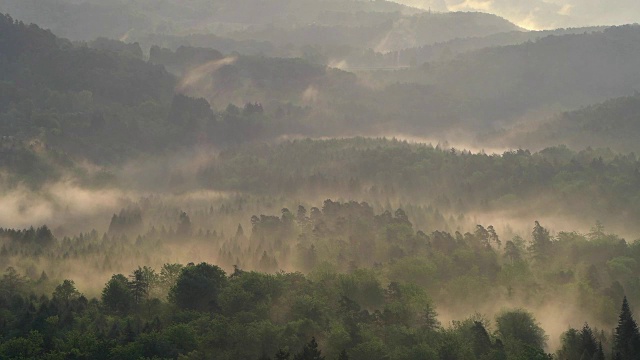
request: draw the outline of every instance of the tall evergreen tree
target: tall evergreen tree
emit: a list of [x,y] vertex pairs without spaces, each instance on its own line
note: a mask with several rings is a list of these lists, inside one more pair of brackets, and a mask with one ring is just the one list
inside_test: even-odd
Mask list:
[[530,249],[535,259],[539,261],[544,261],[549,255],[553,244],[549,232],[546,228],[542,227],[538,221],[535,221],[535,225],[532,232],[533,242]]
[[621,360],[625,360],[640,359],[640,335],[637,324],[633,318],[626,296],[623,298],[622,308],[619,317],[618,324],[615,330],[614,341],[614,358],[618,358]]
[[586,323],[580,333],[580,337],[581,347],[582,352],[586,354],[589,359],[596,354],[598,347],[595,337],[592,330]]
[[604,350],[603,349],[602,344],[600,341],[598,344],[598,348],[596,352],[593,357],[593,360],[605,360]]

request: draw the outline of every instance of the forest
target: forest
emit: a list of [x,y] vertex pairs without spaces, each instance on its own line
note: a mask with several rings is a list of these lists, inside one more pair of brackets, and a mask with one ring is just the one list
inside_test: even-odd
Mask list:
[[[640,331],[636,320],[640,305],[640,150],[640,25],[604,16],[596,22],[576,15],[598,1],[576,0],[556,11],[565,24],[580,23],[580,27],[530,26],[542,14],[531,9],[529,21],[499,9],[498,2],[347,0],[162,0],[0,0],[0,359],[87,359],[412,360],[640,360]],[[539,8],[561,1],[531,3]]]
[[[368,203],[324,201],[321,208],[299,206],[294,213],[285,208],[279,215],[252,215],[250,232],[245,233],[241,224],[232,235],[199,227],[201,217],[218,217],[227,209],[196,210],[193,222],[185,212],[180,213],[174,227],[142,231],[144,209],[125,209],[112,217],[108,232],[101,236],[95,232],[57,239],[47,226],[22,230],[0,229],[4,242],[0,255],[2,264],[18,264],[28,270],[23,275],[10,265],[2,276],[3,341],[0,354],[8,358],[94,358],[117,359],[163,358],[199,359],[204,358],[306,359],[427,358],[460,359],[550,359],[546,346],[551,340],[558,345],[557,356],[564,359],[605,358],[604,353],[620,354],[620,358],[634,358],[640,337],[627,300],[640,298],[637,276],[640,245],[607,233],[601,223],[596,223],[588,234],[561,232],[554,236],[536,220],[528,241],[517,235],[510,239],[501,238],[492,225],[477,225],[473,232],[417,231],[402,208],[377,214]],[[559,339],[550,339],[528,308],[534,308],[542,314],[565,317],[580,327],[564,329]],[[59,277],[92,266],[92,278],[108,278],[103,287],[84,290],[72,280]],[[198,257],[215,259],[215,263],[161,263],[176,257],[171,247],[207,249]],[[454,316],[474,310],[489,310],[499,298],[503,306],[492,319],[477,311],[459,319]],[[145,264],[126,273],[108,274],[132,263]],[[134,254],[123,263],[121,254]],[[453,319],[446,325],[439,320],[443,317]],[[304,272],[278,270],[296,267]],[[571,313],[561,310],[570,303]],[[560,296],[565,304],[554,304]]]

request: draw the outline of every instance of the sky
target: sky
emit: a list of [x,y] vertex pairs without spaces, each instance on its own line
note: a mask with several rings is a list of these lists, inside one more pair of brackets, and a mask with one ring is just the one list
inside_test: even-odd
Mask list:
[[435,11],[479,11],[492,13],[503,17],[522,27],[533,30],[601,25],[616,25],[632,23],[640,23],[640,0],[395,0],[402,3],[426,9],[430,7]]

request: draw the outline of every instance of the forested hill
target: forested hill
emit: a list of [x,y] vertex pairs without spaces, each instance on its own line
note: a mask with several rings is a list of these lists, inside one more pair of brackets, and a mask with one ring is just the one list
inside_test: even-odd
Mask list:
[[8,82],[12,83],[17,96],[21,95],[19,91],[41,92],[45,89],[61,92],[70,92],[91,91],[96,101],[105,102],[115,102],[131,105],[149,101],[167,102],[171,97],[175,80],[161,66],[154,66],[143,61],[125,57],[106,51],[99,51],[81,46],[76,46],[34,25],[28,25],[15,21],[9,16],[0,16],[0,33],[1,79],[5,87],[9,87]]
[[640,145],[637,141],[640,137],[640,94],[637,93],[633,96],[615,98],[599,104],[593,105],[577,110],[563,113],[553,117],[549,120],[542,123],[533,129],[525,130],[516,128],[512,133],[506,135],[504,144],[517,144],[533,149],[560,144],[564,144],[576,149],[580,149],[588,147],[608,147],[615,151],[640,153]]
[[172,100],[176,79],[161,66],[151,64],[131,56],[126,56],[113,51],[92,49],[86,46],[77,46],[36,26],[14,21],[9,15],[0,15],[0,126],[3,136],[24,142],[36,138],[52,146],[93,159],[114,159],[118,157],[126,157],[130,146],[123,148],[122,144],[145,143],[138,135],[152,123],[157,122],[158,113],[165,112]]
[[301,46],[349,46],[385,52],[447,41],[458,38],[485,36],[498,33],[523,30],[503,18],[491,14],[454,12],[433,14],[429,13],[422,13],[409,16],[397,14],[379,20],[383,21],[368,21],[363,24],[361,19],[367,17],[362,14],[349,15],[351,14],[331,13],[323,16],[324,21],[315,21],[311,23],[292,26],[288,24],[267,25],[230,32],[228,36],[237,40],[246,40],[250,39],[266,41],[280,45],[291,44]]
[[[75,159],[85,159],[99,163],[117,163],[139,154],[152,152],[160,154],[180,146],[192,146],[198,143],[222,145],[270,135],[272,130],[263,130],[267,117],[260,104],[249,104],[244,109],[233,106],[227,107],[226,111],[214,112],[206,101],[176,94],[177,78],[165,70],[163,66],[141,60],[138,47],[104,39],[81,45],[74,44],[34,25],[29,25],[15,21],[8,15],[0,15],[0,126],[4,156],[1,166],[17,170],[16,162],[23,157],[22,145],[36,141],[44,145],[43,149],[60,150]],[[30,169],[39,155],[30,154],[25,169]]]
[[512,31],[493,34],[481,37],[476,37],[458,38],[448,41],[395,51],[385,54],[384,59],[386,66],[402,66],[418,65],[428,62],[445,61],[453,59],[457,55],[486,48],[503,46],[516,45],[538,40],[548,36],[559,36],[571,34],[579,34],[596,32],[600,32],[608,28],[604,26],[592,27],[559,29],[535,31]]
[[628,96],[640,88],[640,74],[637,70],[640,66],[640,26],[629,25],[609,28],[602,32],[545,37],[535,42],[529,42],[519,45],[483,49],[461,55],[450,61],[430,63],[418,68],[395,72],[381,72],[378,77],[390,83],[401,82],[430,84],[443,91],[465,100],[468,107],[468,118],[489,122],[522,116],[525,112],[539,109],[568,110],[621,96]]
[[136,1],[58,0],[5,0],[0,3],[0,12],[7,12],[24,21],[34,22],[51,29],[57,34],[76,40],[87,41],[102,36],[118,39],[138,39],[149,34],[179,35],[184,34],[213,34],[236,38],[269,39],[276,43],[311,44],[347,44],[359,47],[374,47],[379,44],[388,47],[402,48],[465,37],[480,36],[509,31],[522,30],[511,22],[492,14],[476,13],[451,13],[435,14],[389,1],[333,0],[275,0],[261,1],[255,0],[187,1],[167,0],[158,5],[157,1],[140,0]]
[[402,203],[425,202],[455,213],[512,211],[508,216],[572,216],[578,213],[581,219],[606,219],[622,228],[629,228],[640,213],[637,200],[640,195],[640,164],[635,155],[618,155],[607,150],[589,150],[576,153],[564,147],[549,148],[533,154],[523,150],[505,152],[501,155],[475,154],[401,142],[355,138],[357,139],[317,141],[307,140],[287,142],[275,145],[246,146],[222,152],[216,160],[201,168],[200,177],[202,185],[218,190],[239,191],[261,194],[283,194],[287,196],[309,196],[313,194],[338,193],[348,197],[367,197],[396,199]]

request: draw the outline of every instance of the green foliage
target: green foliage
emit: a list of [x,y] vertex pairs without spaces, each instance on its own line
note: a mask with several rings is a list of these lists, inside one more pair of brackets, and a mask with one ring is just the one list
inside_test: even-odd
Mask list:
[[521,309],[509,311],[504,311],[496,317],[496,333],[505,345],[507,352],[514,356],[520,356],[531,352],[531,349],[544,349],[547,339],[543,329],[536,323],[532,314]]
[[183,268],[175,284],[171,289],[169,295],[170,301],[179,307],[185,309],[203,311],[217,311],[219,308],[219,297],[222,290],[227,284],[228,281],[225,272],[217,266],[205,263],[201,263],[197,265],[191,265]]
[[615,330],[613,352],[617,358],[624,360],[629,359],[635,359],[640,352],[640,335],[636,321],[633,318],[626,296],[625,296],[623,300],[621,311],[619,316],[618,325]]
[[530,250],[533,254],[534,258],[539,261],[544,262],[548,257],[552,250],[553,244],[548,230],[541,226],[539,222],[535,220],[535,226],[532,233],[533,241]]
[[34,360],[42,358],[44,351],[44,340],[42,335],[37,331],[31,331],[26,337],[22,337],[11,339],[0,345],[0,353],[4,358],[11,359],[17,359]]
[[63,302],[68,302],[76,299],[82,295],[77,289],[73,280],[64,280],[61,284],[56,287],[53,295],[53,299],[59,300]]
[[132,310],[135,304],[135,300],[134,295],[131,290],[129,281],[123,274],[118,274],[113,276],[106,284],[102,292],[101,300],[104,305],[109,311],[125,315]]
[[[601,151],[591,149],[575,152],[563,147],[551,148],[533,154],[526,150],[509,151],[500,155],[474,154],[391,140],[355,138],[353,139],[317,141],[299,140],[270,145],[251,145],[223,151],[217,161],[202,169],[199,175],[202,184],[218,190],[242,191],[254,194],[276,194],[284,196],[296,196],[310,191],[336,193],[359,194],[364,197],[395,196],[416,203],[426,202],[442,211],[462,212],[519,209],[533,217],[548,210],[549,199],[562,215],[580,213],[582,217],[597,218],[630,226],[636,218],[619,211],[608,211],[604,209],[625,209],[635,214],[640,214],[635,198],[640,190],[637,173],[638,161],[635,155],[604,155]],[[538,235],[542,251],[550,251],[543,232]],[[396,229],[389,229],[389,236],[402,236],[403,228],[399,222]],[[596,166],[593,161],[601,161],[602,166]],[[506,197],[514,200],[505,203]],[[369,185],[361,185],[365,180]]]

